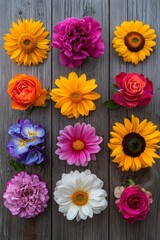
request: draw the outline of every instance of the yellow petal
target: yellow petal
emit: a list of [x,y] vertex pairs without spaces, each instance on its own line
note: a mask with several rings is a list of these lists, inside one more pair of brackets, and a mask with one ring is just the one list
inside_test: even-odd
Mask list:
[[126,156],[124,163],[124,171],[128,171],[130,168],[132,164],[132,158],[130,156]]
[[62,115],[63,114],[67,111],[68,111],[68,107],[70,109],[72,105],[72,102],[70,101],[68,101],[62,105],[61,110]]
[[124,119],[124,123],[126,128],[128,132],[133,132],[132,125],[129,119],[125,118]]
[[12,54],[10,58],[12,59],[15,58],[21,53],[21,49],[18,49],[14,51],[13,56]]
[[116,147],[111,154],[111,157],[113,157],[117,155],[122,152],[123,149],[121,145],[120,146],[116,146]]
[[138,157],[133,157],[135,158],[131,158],[134,160],[135,166],[135,171],[138,171],[141,167],[141,162]]

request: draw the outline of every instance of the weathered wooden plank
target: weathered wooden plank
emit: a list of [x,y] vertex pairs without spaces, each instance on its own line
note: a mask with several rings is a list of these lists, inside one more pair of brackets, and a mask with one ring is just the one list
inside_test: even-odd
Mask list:
[[[160,182],[159,173],[159,168],[160,164],[157,159],[157,165],[150,169],[144,169],[134,173],[130,172],[125,173],[118,169],[116,164],[112,163],[110,165],[110,172],[111,182],[110,186],[111,190],[110,200],[110,206],[113,212],[110,217],[111,222],[110,227],[110,240],[119,239],[128,240],[137,239],[148,240],[150,239],[155,240],[159,239],[160,234],[158,229],[160,224],[158,212],[159,205],[158,200],[160,196],[160,192],[157,187]],[[116,112],[110,114],[111,120],[111,127],[115,121],[123,121],[123,117],[130,117],[132,113],[137,116],[141,119],[147,118],[155,123],[159,125],[159,109],[158,105],[159,101],[159,93],[158,86],[159,88],[159,83],[157,78],[159,74],[158,64],[159,58],[159,44],[157,40],[157,45],[156,50],[148,59],[140,63],[136,66],[129,63],[125,64],[122,59],[118,58],[117,54],[113,52],[112,45],[111,48],[111,55],[113,54],[116,63],[112,69],[111,67],[111,79],[113,80],[115,75],[122,71],[142,73],[143,74],[153,81],[154,87],[154,96],[150,104],[143,108],[138,108],[129,110],[121,109]],[[118,211],[114,205],[114,201],[113,192],[115,186],[125,184],[129,176],[137,183],[141,184],[148,190],[152,191],[153,195],[154,201],[151,207],[151,210],[146,220],[142,222],[138,222],[134,224],[128,224],[123,220],[121,215]],[[114,26],[119,25],[122,21],[127,20],[140,20],[144,23],[150,24],[151,27],[155,29],[157,34],[159,30],[159,21],[156,20],[159,18],[160,3],[159,1],[131,0],[125,1],[111,0],[111,6],[110,10],[111,16],[117,16],[114,18],[111,17],[111,40],[113,35]],[[117,220],[112,224],[112,223],[115,218]],[[117,6],[117,10],[116,10],[115,6]],[[157,227],[155,230],[155,225]]]
[[[75,1],[73,0],[61,1],[53,1],[53,27],[57,21],[61,21],[68,17],[82,17],[88,15],[98,20],[102,24],[103,32],[103,38],[106,46],[105,55],[100,57],[100,59],[87,59],[83,65],[77,69],[69,69],[64,67],[59,64],[59,51],[54,49],[52,57],[53,61],[53,87],[54,85],[54,79],[62,75],[66,76],[73,70],[78,74],[86,73],[89,80],[90,78],[96,78],[98,85],[98,92],[102,94],[102,99],[96,102],[97,107],[96,111],[90,114],[90,116],[85,118],[78,118],[78,120],[72,119],[67,119],[66,117],[60,116],[59,110],[53,109],[52,119],[53,125],[53,129],[52,133],[53,139],[53,153],[52,157],[53,161],[53,186],[55,186],[56,181],[61,178],[62,173],[77,169],[82,172],[86,168],[70,166],[67,166],[66,162],[59,161],[57,156],[54,154],[57,134],[59,130],[69,124],[73,125],[76,121],[81,122],[91,123],[96,129],[97,134],[103,136],[104,140],[102,144],[102,151],[97,156],[98,160],[89,164],[88,168],[105,182],[105,189],[108,189],[108,160],[106,146],[106,134],[108,127],[108,116],[107,111],[101,103],[108,97],[108,68],[109,50],[108,33],[109,29],[108,14],[108,1],[86,0]],[[69,239],[87,240],[108,239],[108,210],[106,210],[100,215],[88,220],[76,223],[76,221],[68,221],[59,213],[57,204],[53,201],[53,240],[71,240]],[[60,221],[61,225],[58,225]]]
[[[14,74],[19,73],[23,73],[33,75],[40,79],[43,85],[43,86],[50,87],[51,79],[51,55],[49,52],[48,58],[44,63],[37,66],[26,67],[22,66],[19,67],[11,61],[2,48],[0,48],[1,56],[0,68],[1,84],[0,95],[2,100],[0,117],[1,135],[1,146],[0,153],[1,159],[0,163],[1,175],[1,185],[0,192],[4,190],[7,180],[11,178],[15,172],[9,165],[9,156],[5,149],[8,140],[7,131],[8,128],[11,124],[16,123],[19,118],[30,118],[35,123],[40,123],[46,128],[46,155],[47,161],[42,172],[36,167],[28,167],[27,171],[31,173],[36,173],[40,175],[42,179],[46,180],[49,188],[51,188],[51,179],[50,172],[51,166],[50,162],[51,158],[50,154],[51,152],[51,136],[50,132],[51,120],[51,111],[49,106],[47,109],[36,109],[29,115],[19,111],[11,110],[9,97],[7,95],[7,84]],[[1,232],[0,233],[1,239],[7,240],[12,239],[12,240],[51,239],[51,206],[42,214],[31,220],[26,220],[11,216],[9,212],[1,204],[0,208],[2,213],[0,217]],[[25,18],[29,19],[31,17],[35,20],[41,20],[46,27],[47,31],[51,32],[51,1],[41,1],[37,0],[33,1],[31,0],[23,1],[16,0],[14,1],[8,0],[6,1],[1,1],[0,15],[1,17],[1,36],[8,32],[8,30],[11,26],[12,21],[16,22],[18,18]],[[2,47],[2,39],[1,42]]]

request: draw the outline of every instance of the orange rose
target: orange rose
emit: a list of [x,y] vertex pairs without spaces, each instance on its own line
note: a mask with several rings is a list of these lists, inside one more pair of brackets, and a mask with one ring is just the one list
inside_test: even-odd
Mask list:
[[8,93],[10,97],[12,100],[11,106],[13,109],[24,110],[31,106],[31,105],[38,106],[42,106],[45,102],[48,92],[46,89],[42,89],[42,87],[41,83],[38,79],[33,76],[29,76],[24,74],[17,74],[9,81],[8,86]]

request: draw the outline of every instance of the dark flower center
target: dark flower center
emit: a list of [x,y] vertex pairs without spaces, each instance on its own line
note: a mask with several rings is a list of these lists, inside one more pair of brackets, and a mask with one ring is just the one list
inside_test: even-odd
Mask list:
[[25,45],[29,45],[30,44],[30,40],[29,39],[25,39],[24,42]]
[[124,38],[125,45],[126,45],[128,49],[132,52],[137,52],[142,49],[143,49],[143,48],[145,44],[145,39],[142,34],[141,34],[138,32],[129,32]]
[[132,209],[137,209],[141,206],[141,202],[139,198],[140,197],[133,196],[135,197],[132,197],[128,198],[127,202],[129,207]]
[[138,156],[145,150],[146,144],[145,140],[140,134],[134,132],[127,134],[123,139],[122,144],[124,153],[129,156],[133,157],[137,157]]

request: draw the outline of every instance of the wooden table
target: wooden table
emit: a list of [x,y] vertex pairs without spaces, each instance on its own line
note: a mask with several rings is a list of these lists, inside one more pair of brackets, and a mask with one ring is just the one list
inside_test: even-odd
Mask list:
[[[160,126],[160,43],[159,39],[160,19],[160,0],[45,0],[0,0],[0,36],[3,36],[11,26],[11,21],[17,21],[18,18],[32,18],[43,22],[50,34],[49,38],[51,38],[52,29],[56,22],[72,16],[81,17],[88,15],[96,19],[101,23],[103,30],[103,37],[105,44],[105,54],[98,59],[88,58],[82,66],[75,70],[77,74],[86,73],[89,79],[96,78],[98,85],[98,91],[103,97],[96,102],[97,109],[87,117],[81,117],[77,120],[71,119],[61,116],[59,110],[54,109],[54,104],[52,103],[45,109],[36,108],[29,116],[26,112],[12,110],[10,107],[10,100],[7,94],[7,84],[14,74],[19,73],[31,74],[39,78],[45,87],[49,87],[51,89],[54,85],[54,80],[61,75],[66,76],[71,70],[59,64],[59,52],[56,48],[49,52],[47,60],[44,63],[37,66],[25,67],[23,66],[19,67],[9,59],[2,47],[3,41],[0,37],[1,48],[0,46],[0,83],[1,81],[0,92],[1,105],[0,112],[0,189],[1,193],[0,208],[0,240],[65,240],[160,240],[160,161],[156,160],[156,164],[150,169],[141,170],[135,173],[129,172],[123,172],[111,161],[107,144],[111,127],[115,121],[123,121],[123,117],[130,117],[132,112],[141,119],[147,118]],[[65,162],[59,161],[58,157],[55,153],[56,145],[56,139],[60,129],[69,124],[74,124],[76,121],[90,123],[95,126],[97,134],[101,135],[104,139],[101,152],[97,156],[98,160],[89,164],[88,168],[105,182],[104,188],[108,191],[108,197],[109,205],[107,209],[99,215],[95,215],[93,219],[76,223],[76,221],[67,221],[62,214],[58,212],[58,207],[53,198],[53,192],[56,182],[60,179],[63,172],[69,172],[76,169],[81,170],[85,169],[80,167],[68,166]],[[26,220],[11,216],[10,212],[2,205],[2,195],[7,181],[16,173],[9,165],[10,158],[6,150],[6,145],[9,138],[7,130],[10,125],[17,122],[18,118],[29,118],[35,123],[41,122],[46,130],[46,151],[47,161],[41,173],[37,167],[28,167],[26,170],[31,173],[35,173],[40,174],[41,178],[47,181],[48,187],[50,191],[50,197],[49,206],[45,212],[34,219]],[[157,45],[154,51],[148,59],[136,66],[124,63],[122,59],[117,56],[112,46],[113,31],[116,25],[120,25],[121,21],[134,19],[139,19],[145,23],[149,23],[155,30],[157,34]],[[121,71],[142,73],[154,82],[154,96],[150,104],[143,108],[138,108],[129,110],[122,108],[115,111],[110,111],[105,108],[102,103],[113,94],[113,90],[112,83],[116,74],[120,73]],[[145,221],[137,222],[133,224],[127,224],[117,210],[114,203],[115,199],[113,193],[115,186],[125,184],[128,177],[132,177],[136,182],[141,184],[153,193],[154,202],[151,206],[151,210]]]

